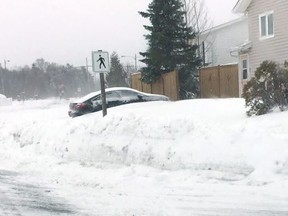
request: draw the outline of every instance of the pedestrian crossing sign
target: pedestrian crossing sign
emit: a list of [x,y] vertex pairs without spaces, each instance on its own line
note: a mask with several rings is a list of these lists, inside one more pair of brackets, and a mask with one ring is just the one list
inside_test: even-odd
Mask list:
[[97,51],[92,51],[92,67],[94,72],[101,73],[108,73],[110,72],[109,63],[109,53],[105,51],[99,50]]

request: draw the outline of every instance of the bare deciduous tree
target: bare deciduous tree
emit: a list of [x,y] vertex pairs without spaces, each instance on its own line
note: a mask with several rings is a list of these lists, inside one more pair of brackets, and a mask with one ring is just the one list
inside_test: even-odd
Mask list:
[[209,29],[213,28],[213,23],[209,18],[208,12],[204,2],[203,0],[182,0],[183,6],[183,11],[185,11],[185,20],[188,26],[193,28],[197,35],[196,36],[196,42],[199,48],[198,51],[198,55],[203,57],[203,62],[205,65],[205,58],[204,60],[205,55],[211,47],[212,43],[211,42],[204,44],[204,43],[209,36]]

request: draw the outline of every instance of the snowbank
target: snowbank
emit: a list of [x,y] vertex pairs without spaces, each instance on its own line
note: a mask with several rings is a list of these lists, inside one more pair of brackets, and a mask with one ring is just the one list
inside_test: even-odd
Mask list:
[[273,181],[281,175],[288,176],[288,126],[286,120],[288,116],[288,112],[274,113],[259,117],[247,118],[245,114],[244,100],[240,99],[206,99],[204,100],[191,100],[175,102],[158,102],[135,104],[108,109],[108,115],[104,119],[101,112],[90,114],[75,118],[69,118],[67,114],[68,106],[67,102],[52,101],[37,101],[14,104],[5,117],[1,116],[0,127],[1,136],[0,140],[2,148],[13,151],[18,150],[21,155],[18,160],[14,158],[16,162],[31,161],[31,154],[46,156],[52,156],[65,163],[71,163],[77,161],[82,164],[96,164],[103,163],[127,165],[143,165],[164,170],[189,170],[202,175],[209,179],[236,181],[242,180],[251,183],[251,181],[262,182]]
[[12,105],[12,98],[7,98],[5,95],[1,94],[0,95],[0,106],[5,106]]
[[240,99],[219,99],[191,100],[175,102],[157,102],[133,104],[108,109],[108,114],[104,119],[101,112],[90,114],[75,118],[68,117],[68,101],[53,99],[48,100],[28,101],[23,102],[13,101],[12,106],[0,106],[0,169],[15,171],[23,174],[18,176],[29,185],[50,185],[51,193],[63,197],[87,215],[164,215],[168,216],[181,215],[287,215],[288,167],[288,112],[275,112],[264,116],[247,118],[245,112],[244,101]]

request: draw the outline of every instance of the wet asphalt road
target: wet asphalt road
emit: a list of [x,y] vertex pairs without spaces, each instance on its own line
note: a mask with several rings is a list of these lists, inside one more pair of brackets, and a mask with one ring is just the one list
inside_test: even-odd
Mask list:
[[23,182],[19,180],[20,174],[13,172],[2,170],[0,170],[0,216],[32,216],[36,215],[43,216],[53,215],[57,216],[76,215],[82,216],[79,212],[75,211],[75,207],[72,206],[65,202],[63,198],[56,197],[51,193],[51,189],[47,188],[39,187],[39,186]]

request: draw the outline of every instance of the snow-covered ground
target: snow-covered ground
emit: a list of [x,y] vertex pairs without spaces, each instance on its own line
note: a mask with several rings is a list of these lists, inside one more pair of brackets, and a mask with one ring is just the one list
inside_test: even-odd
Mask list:
[[275,112],[259,117],[245,117],[244,99],[202,99],[173,102],[156,102],[133,104],[108,109],[108,115],[103,119],[101,111],[72,119],[68,117],[68,101],[51,99],[45,100],[20,102],[14,101],[11,106],[0,106],[0,169],[21,173],[21,180],[51,187],[55,196],[64,198],[71,204],[77,207],[81,213],[88,215],[189,215],[288,215],[288,112]]
[[13,104],[12,103],[12,98],[8,98],[5,96],[6,95],[0,94],[0,106],[5,106]]

